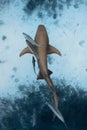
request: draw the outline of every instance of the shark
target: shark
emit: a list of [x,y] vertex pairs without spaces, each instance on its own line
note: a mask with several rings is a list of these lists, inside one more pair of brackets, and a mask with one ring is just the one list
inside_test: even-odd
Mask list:
[[[38,65],[39,71],[38,75],[37,76],[37,80],[41,80],[44,79],[48,85],[51,90],[53,94],[53,100],[54,106],[57,111],[58,107],[58,98],[55,87],[50,76],[53,72],[52,71],[48,69],[47,60],[47,55],[51,54],[55,54],[54,53],[60,56],[62,55],[60,51],[56,48],[49,44],[49,39],[47,31],[45,26],[43,25],[39,25],[37,29],[36,34],[34,40],[30,40],[27,38],[25,33],[23,33],[26,38],[26,41],[27,47],[22,50],[20,54],[20,57],[27,53],[34,54],[35,58],[36,57]],[[34,41],[33,43],[31,42]],[[55,119],[55,116],[54,117]]]

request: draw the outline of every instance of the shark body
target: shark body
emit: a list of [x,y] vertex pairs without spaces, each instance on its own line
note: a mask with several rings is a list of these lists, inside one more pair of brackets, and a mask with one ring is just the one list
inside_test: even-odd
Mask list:
[[[53,94],[53,100],[55,109],[57,110],[58,106],[58,98],[56,92],[56,90],[50,77],[50,74],[52,74],[52,71],[49,70],[47,64],[47,55],[50,54],[55,53],[59,55],[60,56],[61,56],[61,52],[57,49],[49,44],[49,40],[48,35],[46,29],[44,25],[39,25],[36,33],[34,41],[38,44],[38,46],[33,44],[34,43],[32,43],[27,39],[26,38],[26,42],[28,46],[25,48],[24,48],[20,54],[20,56],[25,55],[23,54],[29,53],[34,54],[36,57],[39,69],[39,72],[37,76],[37,80],[42,79],[44,79],[47,83],[50,89],[52,90]],[[38,47],[39,46],[41,47]]]

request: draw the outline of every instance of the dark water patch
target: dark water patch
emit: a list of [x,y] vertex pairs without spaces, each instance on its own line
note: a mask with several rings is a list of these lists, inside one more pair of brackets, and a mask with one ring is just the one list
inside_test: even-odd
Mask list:
[[[5,127],[5,130],[45,130],[49,129],[52,130],[58,130],[58,129],[62,130],[66,130],[66,129],[63,123],[62,123],[57,117],[53,123],[52,118],[53,114],[51,111],[45,103],[46,99],[47,99],[50,101],[52,101],[52,92],[50,91],[48,86],[43,84],[41,85],[38,84],[40,89],[39,91],[30,92],[28,87],[27,87],[24,85],[20,86],[19,88],[19,92],[21,92],[23,96],[22,97],[21,99],[14,99],[14,102],[5,98],[4,99],[0,99],[0,125],[1,129],[0,130],[4,130]],[[56,82],[55,86],[57,91],[59,102],[59,108],[65,120],[69,130],[86,130],[87,128],[87,92],[80,88],[76,86],[79,89],[72,88],[74,87],[70,85],[66,85],[66,82],[62,80],[60,81],[59,82],[56,78]],[[35,127],[32,127],[32,123],[31,120],[33,112],[33,109],[37,110],[36,111],[36,123]]]
[[14,73],[13,75],[11,75],[12,80],[15,76]]
[[10,2],[10,0],[0,0],[0,4],[5,4]]
[[53,15],[53,19],[56,19],[57,17],[57,13],[54,13]]
[[32,11],[33,10],[38,6],[39,6],[43,5],[45,1],[39,0],[30,0],[27,4],[27,8]]
[[[57,0],[55,0],[55,3],[53,0],[49,1],[51,0],[43,0],[45,1],[39,0],[29,0],[28,3],[27,3],[25,8],[24,9],[25,12],[30,15],[31,13],[32,15],[33,11],[35,11],[37,8],[38,12],[37,14],[39,18],[43,18],[44,15],[46,15],[52,17],[54,19],[58,18],[57,17],[57,13],[56,9],[59,8],[59,10],[63,10],[63,4],[61,3],[60,5]],[[44,10],[46,12],[48,13],[44,14]]]
[[[15,76],[17,75],[13,74],[11,76],[11,80],[12,78],[14,82],[17,83],[19,82],[19,79]],[[16,72],[15,69],[14,72]]]
[[1,10],[10,4],[11,0],[0,0],[0,10]]
[[77,23],[77,26],[79,26],[79,23]]
[[86,41],[82,40],[80,42],[79,40],[79,45],[82,46],[86,43],[84,42]]
[[[66,4],[68,9],[71,5],[72,6],[77,9],[78,7],[79,9],[79,5],[83,3],[81,0],[75,0],[77,1],[71,0],[66,0]],[[74,1],[74,5],[72,4]]]
[[20,85],[19,87],[19,91],[24,91],[26,87],[25,85]]
[[17,72],[17,67],[13,67],[12,71],[13,70],[15,72]]
[[2,40],[6,40],[7,38],[4,34],[2,37]]
[[63,10],[63,5],[61,4],[58,5],[59,9],[59,10]]
[[[71,7],[69,6],[75,6],[73,7],[75,8],[79,8],[79,5],[83,3],[81,1],[67,0],[66,1],[60,0],[56,1],[58,0],[53,1],[55,0],[43,0],[45,1],[39,0],[28,0],[28,1],[24,9],[25,12],[29,15],[30,15],[35,11],[37,10],[38,11],[37,15],[39,18],[43,18],[44,15],[47,15],[49,18],[49,16],[53,18],[54,19],[56,19],[60,13],[60,15],[62,15],[63,9],[66,4],[67,8]],[[59,12],[56,10],[59,9]],[[74,1],[74,5],[73,4]],[[44,13],[45,12],[47,13]]]
[[75,3],[74,8],[78,9],[76,8],[79,8],[79,6],[80,5],[76,4]]
[[44,3],[44,1],[40,0],[29,0],[27,4],[26,5],[25,9],[23,9],[27,12],[31,13],[39,6],[43,5]]
[[0,64],[2,64],[6,62],[5,60],[0,60]]
[[39,13],[37,14],[39,18],[43,18],[44,16],[45,15],[41,12],[37,12]]
[[53,11],[56,11],[57,5],[57,0],[54,2],[53,0],[51,4],[53,6],[51,6]]
[[71,2],[74,0],[66,0],[67,7],[69,8],[71,6]]
[[21,94],[25,96],[30,94],[29,89],[30,84],[27,88],[25,85],[19,85],[18,90],[19,88],[19,92],[21,92]]
[[20,79],[16,78],[13,80],[17,83],[20,81],[18,80]]

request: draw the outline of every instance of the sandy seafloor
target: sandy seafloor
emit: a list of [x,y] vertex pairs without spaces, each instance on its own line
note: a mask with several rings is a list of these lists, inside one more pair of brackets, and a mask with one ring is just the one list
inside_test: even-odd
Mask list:
[[[52,113],[46,104],[46,98],[50,103],[52,100],[52,93],[49,89],[48,85],[43,81],[37,81],[36,76],[33,70],[32,63],[32,55],[27,54],[20,58],[19,55],[20,51],[26,46],[25,40],[22,34],[24,32],[28,34],[33,38],[34,38],[37,28],[39,24],[44,24],[47,30],[49,37],[50,44],[54,46],[60,50],[62,54],[62,58],[54,54],[47,57],[48,64],[48,68],[53,71],[51,78],[57,91],[59,102],[59,108],[67,124],[68,130],[87,130],[87,1],[85,0],[24,0],[0,0],[0,130],[61,130],[66,130],[66,128],[62,122],[58,119],[57,117],[53,123],[52,118]],[[36,63],[36,72],[38,75],[38,66]],[[33,123],[32,121],[32,117],[34,118]]]

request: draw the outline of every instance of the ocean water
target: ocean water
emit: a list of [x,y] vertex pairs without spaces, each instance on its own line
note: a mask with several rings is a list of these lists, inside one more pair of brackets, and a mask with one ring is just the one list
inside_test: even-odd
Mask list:
[[[48,67],[53,73],[51,77],[57,92],[59,101],[59,108],[66,122],[67,126],[69,130],[86,130],[87,128],[87,83],[87,38],[86,34],[87,30],[87,1],[85,0],[43,0],[45,1],[37,0],[0,0],[0,130],[49,130],[66,130],[66,128],[62,122],[56,117],[55,121],[52,121],[52,116],[53,114],[46,104],[46,99],[52,103],[52,94],[47,84],[43,81],[37,81],[36,79],[37,75],[35,75],[32,64],[32,55],[26,55],[20,58],[19,55],[21,51],[26,45],[24,37],[22,33],[24,32],[34,38],[37,28],[39,24],[44,24],[47,30],[50,44],[54,46],[60,50],[62,54],[62,57],[59,57],[53,54],[47,57]],[[38,74],[38,65],[36,64],[35,68],[36,70],[36,74]]]
[[[38,91],[34,91],[30,92],[28,88],[24,86],[19,86],[19,93],[21,90],[22,98],[15,98],[13,101],[10,97],[8,98],[0,98],[0,129],[3,130],[44,130],[44,129],[47,130],[47,129],[54,130],[60,129],[61,130],[66,130],[66,128],[64,124],[56,117],[54,121],[52,121],[52,118],[53,114],[46,104],[46,99],[48,99],[48,101],[52,101],[52,94],[47,87],[47,85],[41,84],[43,85],[39,85],[40,90]],[[68,128],[68,130],[86,130],[87,128],[87,92],[86,92],[82,89],[76,86],[79,89],[75,89],[71,86],[66,84],[64,81],[58,82],[58,79],[56,79],[57,81],[56,85],[59,102],[59,109],[61,112],[64,118]],[[34,126],[33,124],[34,122]]]

